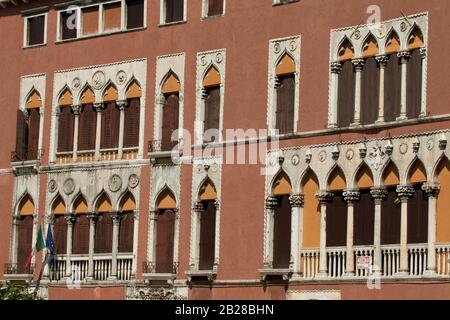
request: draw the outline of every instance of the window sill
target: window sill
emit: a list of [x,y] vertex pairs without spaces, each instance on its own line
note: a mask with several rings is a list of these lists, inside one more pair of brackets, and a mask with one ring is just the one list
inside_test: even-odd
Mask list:
[[212,282],[216,280],[217,275],[217,271],[215,270],[203,270],[199,271],[186,271],[185,273],[188,278],[188,282],[192,282],[196,280],[206,279],[210,282]]
[[221,18],[225,16],[225,14],[223,13],[221,14],[220,14],[209,16],[202,16],[201,21],[205,21]]
[[293,3],[300,2],[300,0],[284,0],[286,1],[282,1],[275,3],[272,4],[273,7],[285,5]]
[[146,30],[146,27],[141,27],[137,28],[121,30],[108,31],[106,32],[88,35],[84,35],[76,38],[66,39],[62,39],[55,41],[55,44],[61,44],[78,41],[89,39],[93,39],[96,38],[109,36],[118,34],[122,34],[131,32],[140,31]]
[[46,46],[47,44],[45,43],[41,43],[43,44],[27,45],[22,47],[23,50],[32,49]]
[[281,269],[263,268],[265,269],[260,269],[258,270],[260,274],[262,282],[263,281],[267,281],[269,277],[281,277],[284,281],[288,281],[292,276],[293,272],[291,269]]
[[156,281],[162,281],[173,282],[176,278],[176,274],[168,273],[144,273],[143,272],[142,277],[144,280],[145,281],[151,281],[149,282]]
[[168,27],[176,25],[185,24],[187,23],[187,20],[181,20],[183,21],[178,21],[165,23],[161,23],[157,26],[161,28],[164,27]]
[[18,281],[31,282],[33,279],[33,274],[4,274],[4,277],[7,282],[12,281]]

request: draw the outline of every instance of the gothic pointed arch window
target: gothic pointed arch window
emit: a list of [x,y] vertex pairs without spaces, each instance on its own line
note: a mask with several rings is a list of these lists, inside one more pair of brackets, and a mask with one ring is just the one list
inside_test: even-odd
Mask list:
[[96,211],[98,215],[98,219],[96,223],[95,230],[95,240],[94,253],[112,253],[112,246],[113,236],[112,234],[113,228],[111,216],[112,209],[111,202],[109,198],[106,194],[102,194],[97,202]]
[[295,111],[296,77],[296,64],[292,57],[286,53],[282,57],[276,67],[277,84],[276,87],[276,128],[279,132],[279,134],[286,134],[294,132]]
[[337,107],[337,123],[338,127],[348,127],[354,120],[355,90],[355,74],[352,61],[355,57],[354,47],[348,38],[345,38],[340,46],[338,50],[338,61],[341,65],[341,69],[338,78]]
[[412,244],[419,243],[427,243],[428,239],[428,199],[425,193],[422,189],[423,184],[427,182],[427,177],[426,170],[422,162],[417,158],[409,170],[408,181],[414,188],[414,196],[408,200],[408,224],[407,229],[408,237],[407,241]]
[[75,220],[73,228],[72,254],[76,255],[87,254],[89,253],[89,242],[90,222],[88,216],[88,212],[89,212],[87,203],[84,197],[80,194],[74,202],[73,207],[73,211],[75,215]]
[[57,153],[68,152],[73,152],[74,143],[74,128],[75,118],[73,112],[72,113],[73,97],[71,91],[66,87],[61,94],[58,101],[59,112],[58,119],[58,136]]
[[398,53],[400,50],[400,42],[398,34],[393,29],[387,38],[385,50],[388,59],[385,71],[384,96],[384,120],[388,122],[393,121],[400,116],[401,96],[401,70],[400,61],[398,57]]
[[377,60],[376,62],[376,57],[379,53],[378,43],[371,33],[364,43],[362,50],[362,55],[365,60],[362,72],[361,87],[361,124],[365,125],[375,123],[378,117],[379,103],[379,97],[380,75]]
[[134,231],[134,216],[136,209],[136,205],[134,197],[129,191],[123,197],[120,203],[121,220],[119,230],[119,253],[133,253]]
[[79,120],[78,143],[78,151],[94,151],[95,149],[96,138],[97,116],[95,109],[94,110],[95,97],[94,93],[90,87],[86,87],[83,91],[80,97],[80,102],[82,109]]
[[386,188],[388,193],[386,201],[382,201],[381,210],[381,244],[399,244],[400,242],[401,207],[401,202],[396,191],[396,186],[400,184],[399,173],[397,168],[394,163],[391,162],[385,169],[383,175],[383,184]]
[[161,147],[161,151],[170,151],[178,142],[176,138],[173,142],[173,135],[175,131],[179,129],[180,100],[180,94],[181,88],[180,81],[177,75],[171,71],[167,76],[162,86],[161,91],[164,98],[164,102],[162,108]]
[[421,51],[424,47],[424,38],[422,32],[416,24],[408,37],[408,50],[410,50],[410,57],[407,66],[407,71],[406,108],[407,117],[410,119],[417,118],[421,115],[422,109],[422,94],[423,62],[423,56]]
[[375,205],[374,201],[370,193],[371,188],[374,186],[374,181],[372,173],[369,167],[364,163],[359,169],[355,177],[355,181],[360,193],[360,200],[354,204],[354,230],[353,234],[354,240],[354,245],[372,245],[374,240],[374,227]]
[[[213,66],[211,66],[206,73],[203,79],[203,88],[204,110],[203,120],[204,136],[204,142],[212,142],[216,141],[218,134],[220,137],[220,119],[221,109],[220,111],[221,103],[221,77],[219,71]],[[206,132],[209,130],[213,130],[214,131]]]
[[104,150],[107,149],[117,149],[119,144],[120,113],[119,109],[117,107],[118,94],[116,88],[113,84],[109,84],[105,89],[102,96],[103,100],[103,108],[101,120],[101,141],[100,148]]
[[327,246],[330,247],[346,246],[347,218],[347,204],[344,199],[343,192],[347,185],[344,173],[337,165],[330,174],[328,180],[328,190],[333,193],[334,196],[331,202],[327,204],[326,234]]
[[17,266],[17,274],[28,274],[32,272],[30,272],[29,263],[30,265],[29,257],[33,244],[33,228],[34,216],[36,212],[34,203],[32,199],[29,195],[25,195],[19,203],[17,215],[18,215],[17,234],[16,260]]
[[132,81],[128,87],[126,94],[127,104],[127,108],[125,109],[124,126],[124,137],[123,148],[135,148],[139,146],[140,119],[141,105],[142,90],[140,86],[136,81]]
[[66,254],[67,250],[67,235],[68,227],[65,215],[67,213],[66,206],[60,195],[54,201],[52,205],[53,227],[53,235],[56,254],[60,254],[62,255]]

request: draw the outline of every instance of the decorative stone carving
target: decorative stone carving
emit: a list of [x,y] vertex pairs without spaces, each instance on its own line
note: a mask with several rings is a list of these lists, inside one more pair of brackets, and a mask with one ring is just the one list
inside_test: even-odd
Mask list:
[[297,194],[299,195],[291,195],[289,198],[289,203],[291,207],[303,207],[304,203],[304,195]]
[[113,174],[109,180],[109,188],[112,192],[116,192],[119,191],[122,186],[122,178],[118,175],[115,174],[114,176]]
[[127,75],[125,71],[122,70],[118,72],[116,76],[116,82],[120,85],[126,84],[125,83],[127,79]]
[[393,145],[391,141],[389,140],[385,147],[385,153],[389,156],[391,156],[393,151]]
[[382,163],[386,156],[386,155],[382,150],[380,146],[375,146],[377,147],[372,147],[372,151],[369,153],[368,158],[368,162],[371,167],[375,170],[377,171],[380,167]]
[[409,51],[399,51],[397,55],[400,60],[402,64],[407,63],[411,56],[411,52]]
[[95,103],[93,106],[96,112],[102,112],[104,108],[104,107],[103,103]]
[[291,159],[291,162],[293,166],[298,166],[300,162],[300,156],[298,154],[294,154]]
[[379,55],[381,56],[376,56],[375,58],[379,66],[385,68],[389,60],[388,56],[384,55]]
[[359,40],[361,37],[361,32],[360,30],[356,30],[353,35],[355,36],[353,37],[357,40]]
[[413,140],[412,144],[413,146],[413,151],[416,155],[419,151],[420,145],[420,142],[416,136]]
[[403,33],[404,32],[407,30],[407,24],[404,20],[400,25],[400,29]]
[[281,44],[278,42],[274,44],[274,51],[277,55],[281,50]]
[[72,82],[72,88],[74,91],[78,91],[80,89],[81,85],[81,79],[79,77],[75,77]]
[[336,161],[339,159],[340,155],[340,151],[338,147],[336,146],[334,146],[332,152],[332,158],[335,162]]
[[345,190],[343,193],[344,200],[349,203],[354,203],[359,201],[360,199],[360,192],[357,190]]
[[133,189],[137,187],[139,184],[140,180],[137,174],[134,174],[130,175],[130,176],[128,180],[128,186]]
[[422,187],[422,189],[428,197],[435,198],[439,195],[440,191],[440,185],[436,184],[424,184]]
[[105,83],[106,79],[105,75],[102,71],[99,71],[95,72],[92,78],[92,87],[98,90],[102,88]]
[[63,190],[66,195],[69,195],[73,193],[75,189],[75,181],[71,178],[67,178],[69,179],[66,179],[63,185]]
[[278,162],[281,167],[284,163],[285,159],[285,157],[283,155],[279,155],[281,156],[278,156]]
[[278,207],[278,201],[276,197],[270,196],[266,198],[265,205],[266,209],[271,210],[272,210]]
[[67,224],[72,225],[76,222],[76,216],[73,214],[67,214],[64,216],[67,222]]
[[420,54],[422,59],[425,59],[427,56],[427,49],[426,47],[422,47],[421,49],[420,47]]
[[176,294],[175,289],[171,288],[164,288],[141,288],[132,290],[133,292],[128,298],[133,300],[184,300],[185,298]]
[[316,196],[320,203],[322,204],[332,202],[333,198],[334,198],[334,194],[330,192],[325,191],[321,191],[317,193],[316,192]]
[[427,149],[428,151],[432,151],[434,148],[434,144],[435,144],[433,139],[432,138],[428,140],[427,143]]
[[330,69],[331,73],[339,74],[342,70],[342,64],[338,62],[332,62],[330,65]]
[[362,70],[364,66],[365,60],[360,58],[352,60],[352,63],[356,71],[362,71]]
[[81,111],[81,105],[74,105],[72,106],[71,106],[73,114],[76,115],[80,115]]
[[447,138],[445,134],[444,133],[440,136],[439,141],[439,148],[444,151],[446,149],[447,145]]
[[354,158],[355,151],[354,153],[353,149],[348,149],[346,153],[346,159],[350,161],[351,160]]
[[289,50],[292,52],[296,50],[298,46],[296,42],[297,41],[291,41],[288,46]]
[[311,162],[312,158],[312,152],[310,148],[306,151],[305,158],[306,163],[310,164],[309,163]]
[[114,213],[110,215],[111,219],[112,219],[113,225],[119,226],[123,216],[119,213]]
[[402,143],[399,148],[400,153],[403,155],[407,153],[408,149],[409,149],[407,144],[406,143]]
[[360,158],[363,159],[366,157],[367,153],[367,148],[365,143],[361,143],[359,149]]
[[99,219],[99,215],[94,213],[89,213],[87,216],[90,222],[90,224],[95,224],[98,220]]
[[125,110],[128,104],[129,103],[125,100],[121,100],[116,102],[117,106],[120,111]]
[[386,188],[382,187],[373,187],[375,188],[371,188],[370,193],[374,200],[382,201],[387,199],[388,195]]
[[196,212],[201,212],[205,211],[205,207],[203,203],[201,201],[197,201],[199,202],[194,203],[193,207],[193,211]]
[[217,54],[215,58],[215,60],[219,65],[223,60],[223,56],[220,52],[218,53]]
[[409,185],[398,185],[396,189],[397,194],[401,201],[402,200],[407,200],[413,197],[415,192],[415,190],[413,186]]
[[322,150],[319,154],[319,158],[320,162],[325,162],[327,158],[327,154],[325,150]]
[[50,193],[54,193],[57,189],[57,184],[56,180],[53,179],[49,181],[48,186],[48,190]]

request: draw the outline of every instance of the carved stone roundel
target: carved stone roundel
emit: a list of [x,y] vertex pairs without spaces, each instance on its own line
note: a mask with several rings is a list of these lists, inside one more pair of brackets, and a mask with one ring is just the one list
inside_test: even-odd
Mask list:
[[116,81],[117,83],[122,85],[126,82],[127,78],[127,73],[126,75],[125,71],[122,70],[118,72],[116,76]]
[[298,154],[294,154],[291,159],[292,164],[295,166],[297,166],[300,162],[300,156]]
[[219,52],[216,56],[216,61],[219,65],[223,60],[223,55],[220,53]]
[[325,150],[324,150],[320,152],[319,155],[319,159],[322,163],[323,162],[327,159],[327,154]]
[[122,183],[122,178],[118,175],[112,175],[109,181],[109,188],[112,192],[116,192],[121,189]]
[[206,56],[202,56],[200,59],[202,67],[203,66],[205,66],[208,62]]
[[291,51],[295,51],[297,49],[297,45],[296,41],[291,41],[289,45],[289,50]]
[[81,85],[81,79],[79,77],[75,77],[72,82],[72,89],[76,91],[80,89]]
[[405,154],[407,153],[408,149],[408,145],[406,143],[402,143],[400,146],[400,153],[404,155]]
[[71,178],[67,178],[69,179],[66,179],[63,186],[63,190],[66,195],[69,195],[73,193],[75,189],[75,181]]
[[53,179],[49,181],[48,185],[48,189],[50,193],[54,193],[57,189],[57,182]]
[[352,160],[354,157],[355,152],[351,149],[349,149],[348,151],[347,149],[346,156],[347,160]]
[[136,188],[138,186],[139,182],[139,177],[135,174],[131,174],[133,175],[130,175],[129,179],[128,184],[130,188]]
[[95,89],[101,89],[105,83],[106,79],[105,75],[102,71],[99,71],[95,72],[92,78],[92,84]]
[[275,53],[279,53],[281,51],[281,47],[280,43],[276,43],[274,46],[274,51]]

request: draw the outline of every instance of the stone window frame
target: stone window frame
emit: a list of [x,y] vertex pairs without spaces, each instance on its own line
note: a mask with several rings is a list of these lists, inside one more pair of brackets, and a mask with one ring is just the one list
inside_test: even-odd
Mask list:
[[203,21],[204,20],[212,18],[221,17],[226,15],[227,0],[223,0],[223,5],[222,14],[210,16],[208,14],[209,5],[209,1],[207,0],[202,0],[202,13],[201,17]]
[[187,4],[187,0],[183,0],[184,7],[183,10],[183,20],[172,22],[166,22],[166,10],[165,1],[167,0],[160,0],[160,13],[159,26],[166,26],[183,23],[187,22],[187,12],[188,8]]
[[[381,22],[381,27],[377,28],[377,25],[369,24],[332,29],[330,33],[329,74],[328,121],[327,128],[337,128],[338,80],[335,80],[333,71],[337,62],[338,64],[337,54],[340,46],[345,39],[349,40],[353,46],[355,53],[354,62],[363,59],[362,50],[364,43],[369,36],[373,35],[374,39],[378,42],[379,52],[378,56],[384,56],[387,38],[393,30],[398,34],[400,42],[400,49],[399,53],[409,51],[407,44],[408,38],[416,25],[419,27],[424,38],[424,45],[421,49],[421,53],[423,57],[422,68],[422,98],[421,113],[420,117],[426,117],[427,111],[427,91],[428,37],[429,23],[428,12],[424,12],[405,17],[401,17]],[[403,90],[402,88],[402,94],[406,94]]]
[[[39,11],[28,15],[24,16],[24,23],[23,44],[23,48],[32,48],[36,47],[45,46],[47,43],[48,18],[48,12],[46,12]],[[38,17],[40,16],[44,16],[44,28],[43,33],[44,31],[44,35],[43,43],[31,45],[28,44],[28,20],[31,18]]]
[[301,61],[301,38],[300,34],[295,36],[292,36],[270,40],[269,45],[268,83],[268,96],[267,119],[267,126],[270,136],[274,136],[276,127],[276,109],[277,105],[276,100],[276,67],[282,57],[287,54],[293,59],[296,65],[295,80],[295,90],[294,113],[294,120],[293,133],[298,132],[298,126],[300,107],[300,83]]

